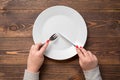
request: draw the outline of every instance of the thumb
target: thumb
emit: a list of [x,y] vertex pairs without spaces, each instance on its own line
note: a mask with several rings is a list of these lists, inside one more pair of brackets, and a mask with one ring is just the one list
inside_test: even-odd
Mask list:
[[43,54],[48,46],[49,42],[49,40],[46,41],[46,42],[41,48],[38,52],[39,54]]

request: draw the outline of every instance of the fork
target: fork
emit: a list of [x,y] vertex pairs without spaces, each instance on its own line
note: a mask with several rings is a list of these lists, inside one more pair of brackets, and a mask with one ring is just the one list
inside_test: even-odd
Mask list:
[[[58,36],[55,32],[53,35],[52,34],[48,40],[49,41],[54,41]],[[45,43],[44,43],[38,48],[40,49]]]

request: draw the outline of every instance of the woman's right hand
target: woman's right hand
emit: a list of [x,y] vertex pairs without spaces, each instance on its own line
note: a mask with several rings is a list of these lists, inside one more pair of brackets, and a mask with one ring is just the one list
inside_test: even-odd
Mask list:
[[97,67],[98,63],[97,57],[89,51],[88,51],[81,47],[79,48],[80,47],[76,47],[76,50],[78,54],[79,58],[79,63],[81,67],[84,71],[90,70]]

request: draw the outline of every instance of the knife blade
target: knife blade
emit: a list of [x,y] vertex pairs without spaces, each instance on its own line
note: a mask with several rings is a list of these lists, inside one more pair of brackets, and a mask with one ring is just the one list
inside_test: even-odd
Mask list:
[[57,33],[68,42],[74,46],[75,48],[76,46],[76,45],[66,37],[60,33]]

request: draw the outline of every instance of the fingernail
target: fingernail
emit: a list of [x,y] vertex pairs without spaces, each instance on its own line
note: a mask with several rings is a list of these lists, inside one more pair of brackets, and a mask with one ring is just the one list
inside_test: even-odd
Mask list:
[[50,40],[47,40],[46,43],[49,43]]
[[79,48],[77,44],[75,47],[78,48]]
[[83,48],[81,45],[80,48]]

